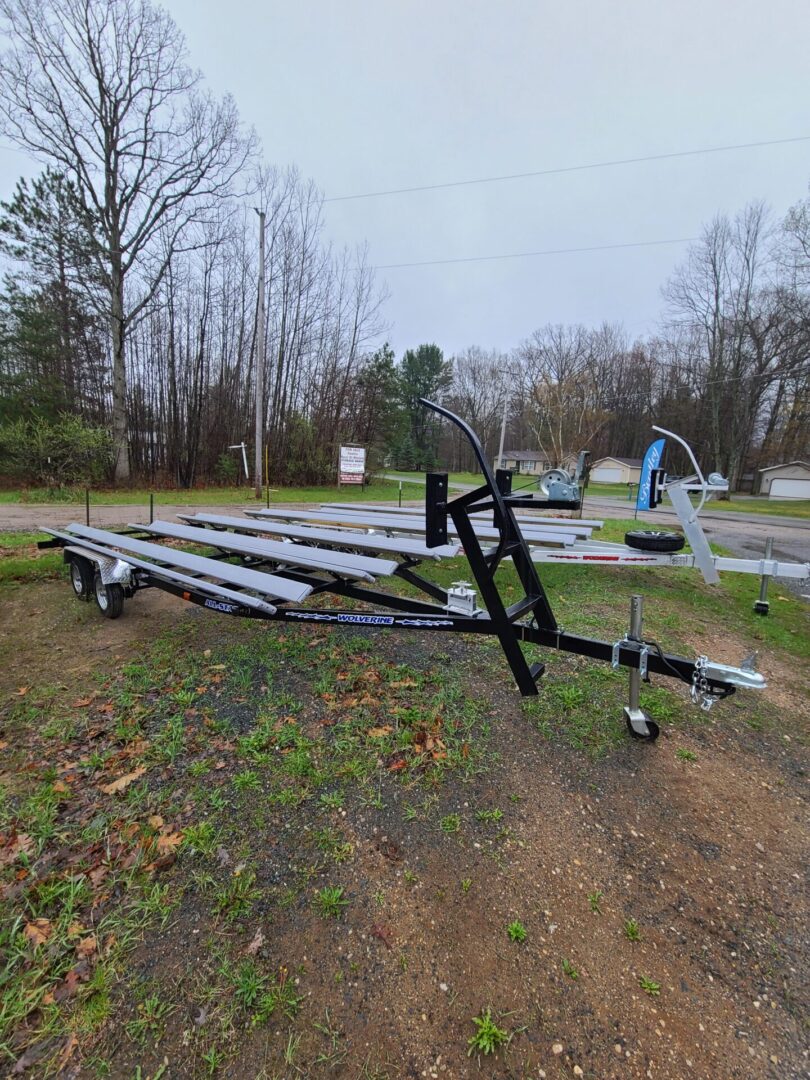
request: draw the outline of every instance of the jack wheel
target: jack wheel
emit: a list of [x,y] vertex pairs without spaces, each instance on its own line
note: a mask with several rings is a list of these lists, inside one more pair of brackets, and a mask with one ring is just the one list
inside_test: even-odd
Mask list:
[[70,575],[71,585],[77,598],[81,600],[89,600],[93,594],[94,588],[94,577],[93,570],[86,559],[79,557],[74,557],[70,562]]
[[638,741],[653,742],[657,739],[660,733],[660,728],[652,719],[646,719],[646,725],[648,730],[647,734],[643,734],[634,728],[629,718],[625,719],[630,736]]
[[124,594],[122,586],[114,583],[105,585],[102,580],[101,575],[97,573],[94,582],[94,592],[97,605],[102,614],[109,619],[116,619],[121,615],[123,610]]

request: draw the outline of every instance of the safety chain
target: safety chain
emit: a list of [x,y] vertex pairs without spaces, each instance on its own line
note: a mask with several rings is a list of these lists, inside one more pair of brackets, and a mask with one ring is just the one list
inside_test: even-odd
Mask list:
[[707,656],[703,655],[698,657],[695,661],[690,694],[693,703],[698,704],[703,711],[708,712],[719,698],[710,692],[709,683],[705,671],[709,662]]

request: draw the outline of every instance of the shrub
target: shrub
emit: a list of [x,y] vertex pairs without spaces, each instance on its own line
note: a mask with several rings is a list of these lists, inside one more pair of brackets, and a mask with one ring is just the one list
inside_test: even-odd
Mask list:
[[214,475],[217,482],[224,486],[232,486],[236,484],[239,476],[239,465],[241,458],[238,459],[233,452],[223,452],[218,458],[214,470]]
[[110,468],[112,456],[112,440],[109,431],[104,428],[90,425],[80,417],[63,414],[54,422],[43,418],[21,419],[0,425],[0,459],[2,470],[23,482],[39,484],[52,488],[62,488],[71,484],[96,483],[104,479]]

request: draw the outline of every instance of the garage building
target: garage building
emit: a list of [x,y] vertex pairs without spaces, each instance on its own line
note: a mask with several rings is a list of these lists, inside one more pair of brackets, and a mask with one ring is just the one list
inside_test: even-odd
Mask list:
[[642,459],[638,458],[608,456],[597,460],[592,464],[589,481],[597,483],[635,484],[639,482],[642,463]]
[[810,464],[801,460],[772,466],[760,470],[760,493],[774,499],[810,499]]

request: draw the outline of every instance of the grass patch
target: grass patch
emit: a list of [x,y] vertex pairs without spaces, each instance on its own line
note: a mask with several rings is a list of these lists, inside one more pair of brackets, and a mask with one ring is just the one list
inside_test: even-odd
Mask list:
[[40,581],[58,578],[63,572],[64,562],[61,550],[52,550],[40,551],[36,546],[37,541],[49,539],[46,534],[30,532],[0,532],[0,584]]
[[[356,502],[399,499],[399,482],[377,480],[364,487],[353,485],[339,487],[335,485],[271,488],[271,503],[300,502]],[[154,491],[156,513],[161,505],[228,504],[261,505],[265,500],[255,500],[251,488],[211,486],[191,489],[163,489]],[[85,491],[83,487],[62,489],[32,488],[0,491],[0,504],[64,504],[85,505]],[[91,489],[90,499],[91,511],[94,505],[149,505],[149,488],[118,489]],[[424,484],[410,483],[406,481],[403,485],[403,498],[414,499],[424,495]]]
[[712,500],[706,507],[712,510],[730,511],[807,519],[810,519],[810,500],[781,500],[758,496],[746,499]]

